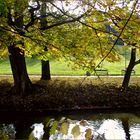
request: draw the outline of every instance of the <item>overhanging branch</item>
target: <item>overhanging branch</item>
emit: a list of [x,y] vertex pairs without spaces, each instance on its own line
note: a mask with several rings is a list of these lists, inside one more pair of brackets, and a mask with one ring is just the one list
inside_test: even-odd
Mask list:
[[83,17],[83,15],[80,16],[76,18],[70,19],[72,20],[67,20],[56,23],[55,24],[49,25],[47,27],[43,27],[39,29],[44,30],[52,28],[56,26],[59,26],[65,24],[74,22],[79,21],[79,19]]
[[116,40],[113,45],[109,51],[105,56],[98,64],[95,68],[96,69],[99,65],[100,67],[100,64],[104,61],[114,48],[122,34],[125,29],[133,14],[136,6],[138,2],[138,0],[136,0],[135,4],[134,5],[133,9],[130,15],[122,29]]

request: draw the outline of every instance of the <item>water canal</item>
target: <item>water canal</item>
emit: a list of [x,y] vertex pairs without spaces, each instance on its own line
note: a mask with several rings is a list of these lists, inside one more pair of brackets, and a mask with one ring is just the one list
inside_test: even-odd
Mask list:
[[112,113],[108,112],[102,112],[82,111],[78,112],[74,111],[76,112],[62,113],[63,114],[57,113],[48,113],[38,114],[34,113],[26,114],[12,113],[8,113],[0,112],[0,139],[5,140],[14,140],[18,139],[35,140],[64,140],[62,139],[69,140],[80,140],[84,139],[89,140],[93,139],[98,140],[116,140],[120,139],[127,140],[135,140],[140,139],[140,112],[116,112]]

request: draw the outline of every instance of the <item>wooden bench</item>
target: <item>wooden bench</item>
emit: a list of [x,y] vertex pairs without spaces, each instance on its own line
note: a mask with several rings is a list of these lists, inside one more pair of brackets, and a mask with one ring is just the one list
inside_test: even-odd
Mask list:
[[[122,75],[124,75],[126,71],[126,69],[122,69],[124,70],[121,70]],[[135,75],[136,74],[135,70],[132,70],[131,75]]]
[[[103,75],[101,76],[105,75],[108,75],[108,70],[106,69],[97,69],[95,70],[94,71],[94,75]],[[91,74],[88,70],[86,73],[86,76],[91,76]]]
[[106,69],[97,69],[94,71],[94,75],[108,75],[108,70]]

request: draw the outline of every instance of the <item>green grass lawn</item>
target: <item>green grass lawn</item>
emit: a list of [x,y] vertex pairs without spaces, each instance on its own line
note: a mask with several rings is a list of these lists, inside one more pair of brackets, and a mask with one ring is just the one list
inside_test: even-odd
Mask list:
[[[63,58],[62,60],[51,60],[50,62],[51,74],[54,75],[85,75],[86,71],[85,71],[81,69],[76,70],[72,69],[72,66],[68,66],[68,62],[65,62]],[[125,69],[125,61],[123,59],[119,62],[115,62],[113,63],[107,62],[103,62],[102,67],[102,69],[107,69],[109,73],[109,75],[120,75],[122,74],[121,70]],[[40,74],[41,72],[41,65],[40,60],[32,59],[27,58],[26,60],[27,64],[27,69],[29,74]],[[0,60],[0,74],[11,74],[12,72],[11,73],[11,68],[9,62],[9,60],[7,59],[5,60]],[[134,69],[136,73],[136,75],[140,75],[140,65],[137,65]],[[127,64],[128,66],[128,62],[127,60]],[[93,73],[94,75],[94,72]]]

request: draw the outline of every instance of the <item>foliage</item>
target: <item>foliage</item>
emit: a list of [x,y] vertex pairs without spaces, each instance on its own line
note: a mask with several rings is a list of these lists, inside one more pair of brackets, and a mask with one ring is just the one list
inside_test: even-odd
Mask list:
[[[124,1],[114,0],[116,1],[107,0],[95,1],[97,0],[71,1],[67,0],[62,2],[56,1],[39,1],[29,2],[26,0],[20,1],[16,4],[16,0],[7,0],[5,1],[1,0],[0,3],[1,10],[0,13],[2,15],[0,18],[1,21],[0,26],[0,51],[1,57],[8,55],[7,50],[7,46],[14,44],[22,50],[24,51],[26,56],[31,57],[37,57],[41,59],[47,60],[51,58],[59,58],[63,56],[68,60],[74,63],[74,68],[81,68],[91,70],[95,69],[98,65],[97,61],[105,59],[110,62],[119,61],[120,59],[120,54],[122,50],[117,48],[116,45],[117,42],[127,44],[127,48],[137,42],[137,49],[140,41],[139,36],[139,32],[137,29],[139,25],[139,12],[138,3],[137,6],[132,5],[133,1]],[[21,16],[23,19],[23,25],[21,29],[17,28],[15,20]],[[42,3],[46,6],[46,14],[41,15],[41,11]],[[41,21],[43,22],[43,26],[41,26]],[[131,15],[132,11],[133,12],[132,17]],[[47,50],[44,49],[47,47]]]
[[[29,4],[27,0],[19,1],[16,4],[16,1],[12,0],[8,1],[2,1],[0,6],[5,8],[2,10],[6,9],[6,12],[2,12],[7,14],[6,15],[8,16],[4,16],[4,15],[0,17],[1,21],[2,21],[0,25],[0,33],[3,32],[6,34],[6,38],[2,38],[1,42],[5,41],[6,43],[7,41],[6,46],[13,44],[15,44],[24,51],[26,55],[31,57],[32,55],[39,56],[40,59],[49,59],[50,55],[55,54],[59,57],[59,49],[56,49],[55,45],[53,45],[58,36],[55,35],[56,31],[48,31],[48,29],[65,24],[66,23],[73,22],[75,21],[77,17],[73,17],[73,18],[70,17],[70,13],[65,14],[65,11],[69,9],[66,9],[69,8],[71,3],[67,1],[68,7],[67,5],[65,10],[63,6],[63,2],[60,6],[61,8],[57,7],[57,2],[59,3],[60,4],[58,0],[56,3],[55,1],[51,1],[43,2],[46,4],[46,8],[47,14],[42,17],[40,10],[41,10],[41,1],[29,2]],[[16,24],[16,19],[20,18],[18,17],[22,17],[23,21],[23,24],[20,30]],[[42,27],[41,28],[40,21],[41,19],[45,19],[43,20],[46,21],[46,26]],[[46,45],[49,49],[45,52],[45,47]],[[79,15],[78,18],[80,17]],[[43,28],[45,29],[40,29]]]
[[[120,50],[115,48],[116,44],[119,43],[125,44],[130,46],[134,46],[136,43],[138,48],[139,44],[139,33],[138,29],[139,21],[139,5],[138,1],[126,1],[120,0],[122,1],[114,0],[116,1],[106,0],[102,0],[104,1],[88,2],[88,4],[91,9],[88,15],[85,16],[84,21],[81,21],[82,25],[84,25],[89,28],[92,29],[92,34],[90,33],[91,37],[92,36],[94,32],[94,40],[96,44],[96,45],[100,46],[100,49],[99,47],[97,52],[95,48],[96,54],[97,54],[96,58],[97,60],[101,53],[101,63],[105,59],[109,60],[107,61],[112,61],[119,60],[119,54],[118,54]],[[98,53],[99,50],[99,54]]]
[[75,138],[79,136],[80,134],[80,129],[79,125],[77,125],[72,128],[72,132],[71,132],[74,137]]
[[1,124],[0,127],[0,139],[5,140],[14,139],[15,137],[15,130],[12,124],[7,125],[5,124]]
[[57,128],[57,126],[58,122],[56,121],[54,121],[50,130],[50,135],[54,134]]
[[69,123],[67,122],[63,122],[60,127],[60,132],[64,135],[66,135],[68,133]]
[[[15,44],[24,51],[26,55],[30,57],[37,56],[41,59],[47,60],[51,57],[61,57],[62,55],[69,58],[68,59],[75,63],[75,68],[76,66],[88,69],[93,69],[96,65],[95,60],[105,57],[109,50],[110,50],[113,43],[109,40],[108,35],[105,31],[105,23],[108,23],[108,19],[105,14],[95,7],[93,6],[97,2],[93,0],[92,5],[89,5],[88,4],[89,1],[70,1],[62,2],[60,8],[56,5],[61,3],[57,2],[59,1],[53,2],[55,1],[46,2],[46,9],[47,13],[42,18],[40,13],[41,7],[41,3],[37,1],[32,3],[35,5],[32,5],[25,0],[19,2],[15,5],[16,1],[12,0],[5,2],[5,8],[7,12],[5,12],[7,16],[3,16],[0,18],[5,20],[1,24],[0,29],[6,34],[6,38],[3,37],[2,40],[6,42],[6,46],[11,44]],[[107,60],[112,61],[119,60],[119,55],[117,55],[116,51],[112,49],[112,52],[108,55]],[[22,16],[24,23],[22,29],[18,29],[13,19],[19,18],[17,17]],[[41,19],[43,19],[45,26],[41,27],[40,22]],[[75,11],[72,7],[74,2],[76,4]],[[84,24],[89,26],[81,25],[81,21],[85,23]],[[79,7],[80,9],[78,13],[75,12]],[[47,46],[48,50],[45,51],[44,47]],[[68,22],[70,24],[63,25]],[[94,30],[95,27],[99,30]],[[76,23],[70,23],[74,21]],[[107,4],[110,5],[110,3]]]

